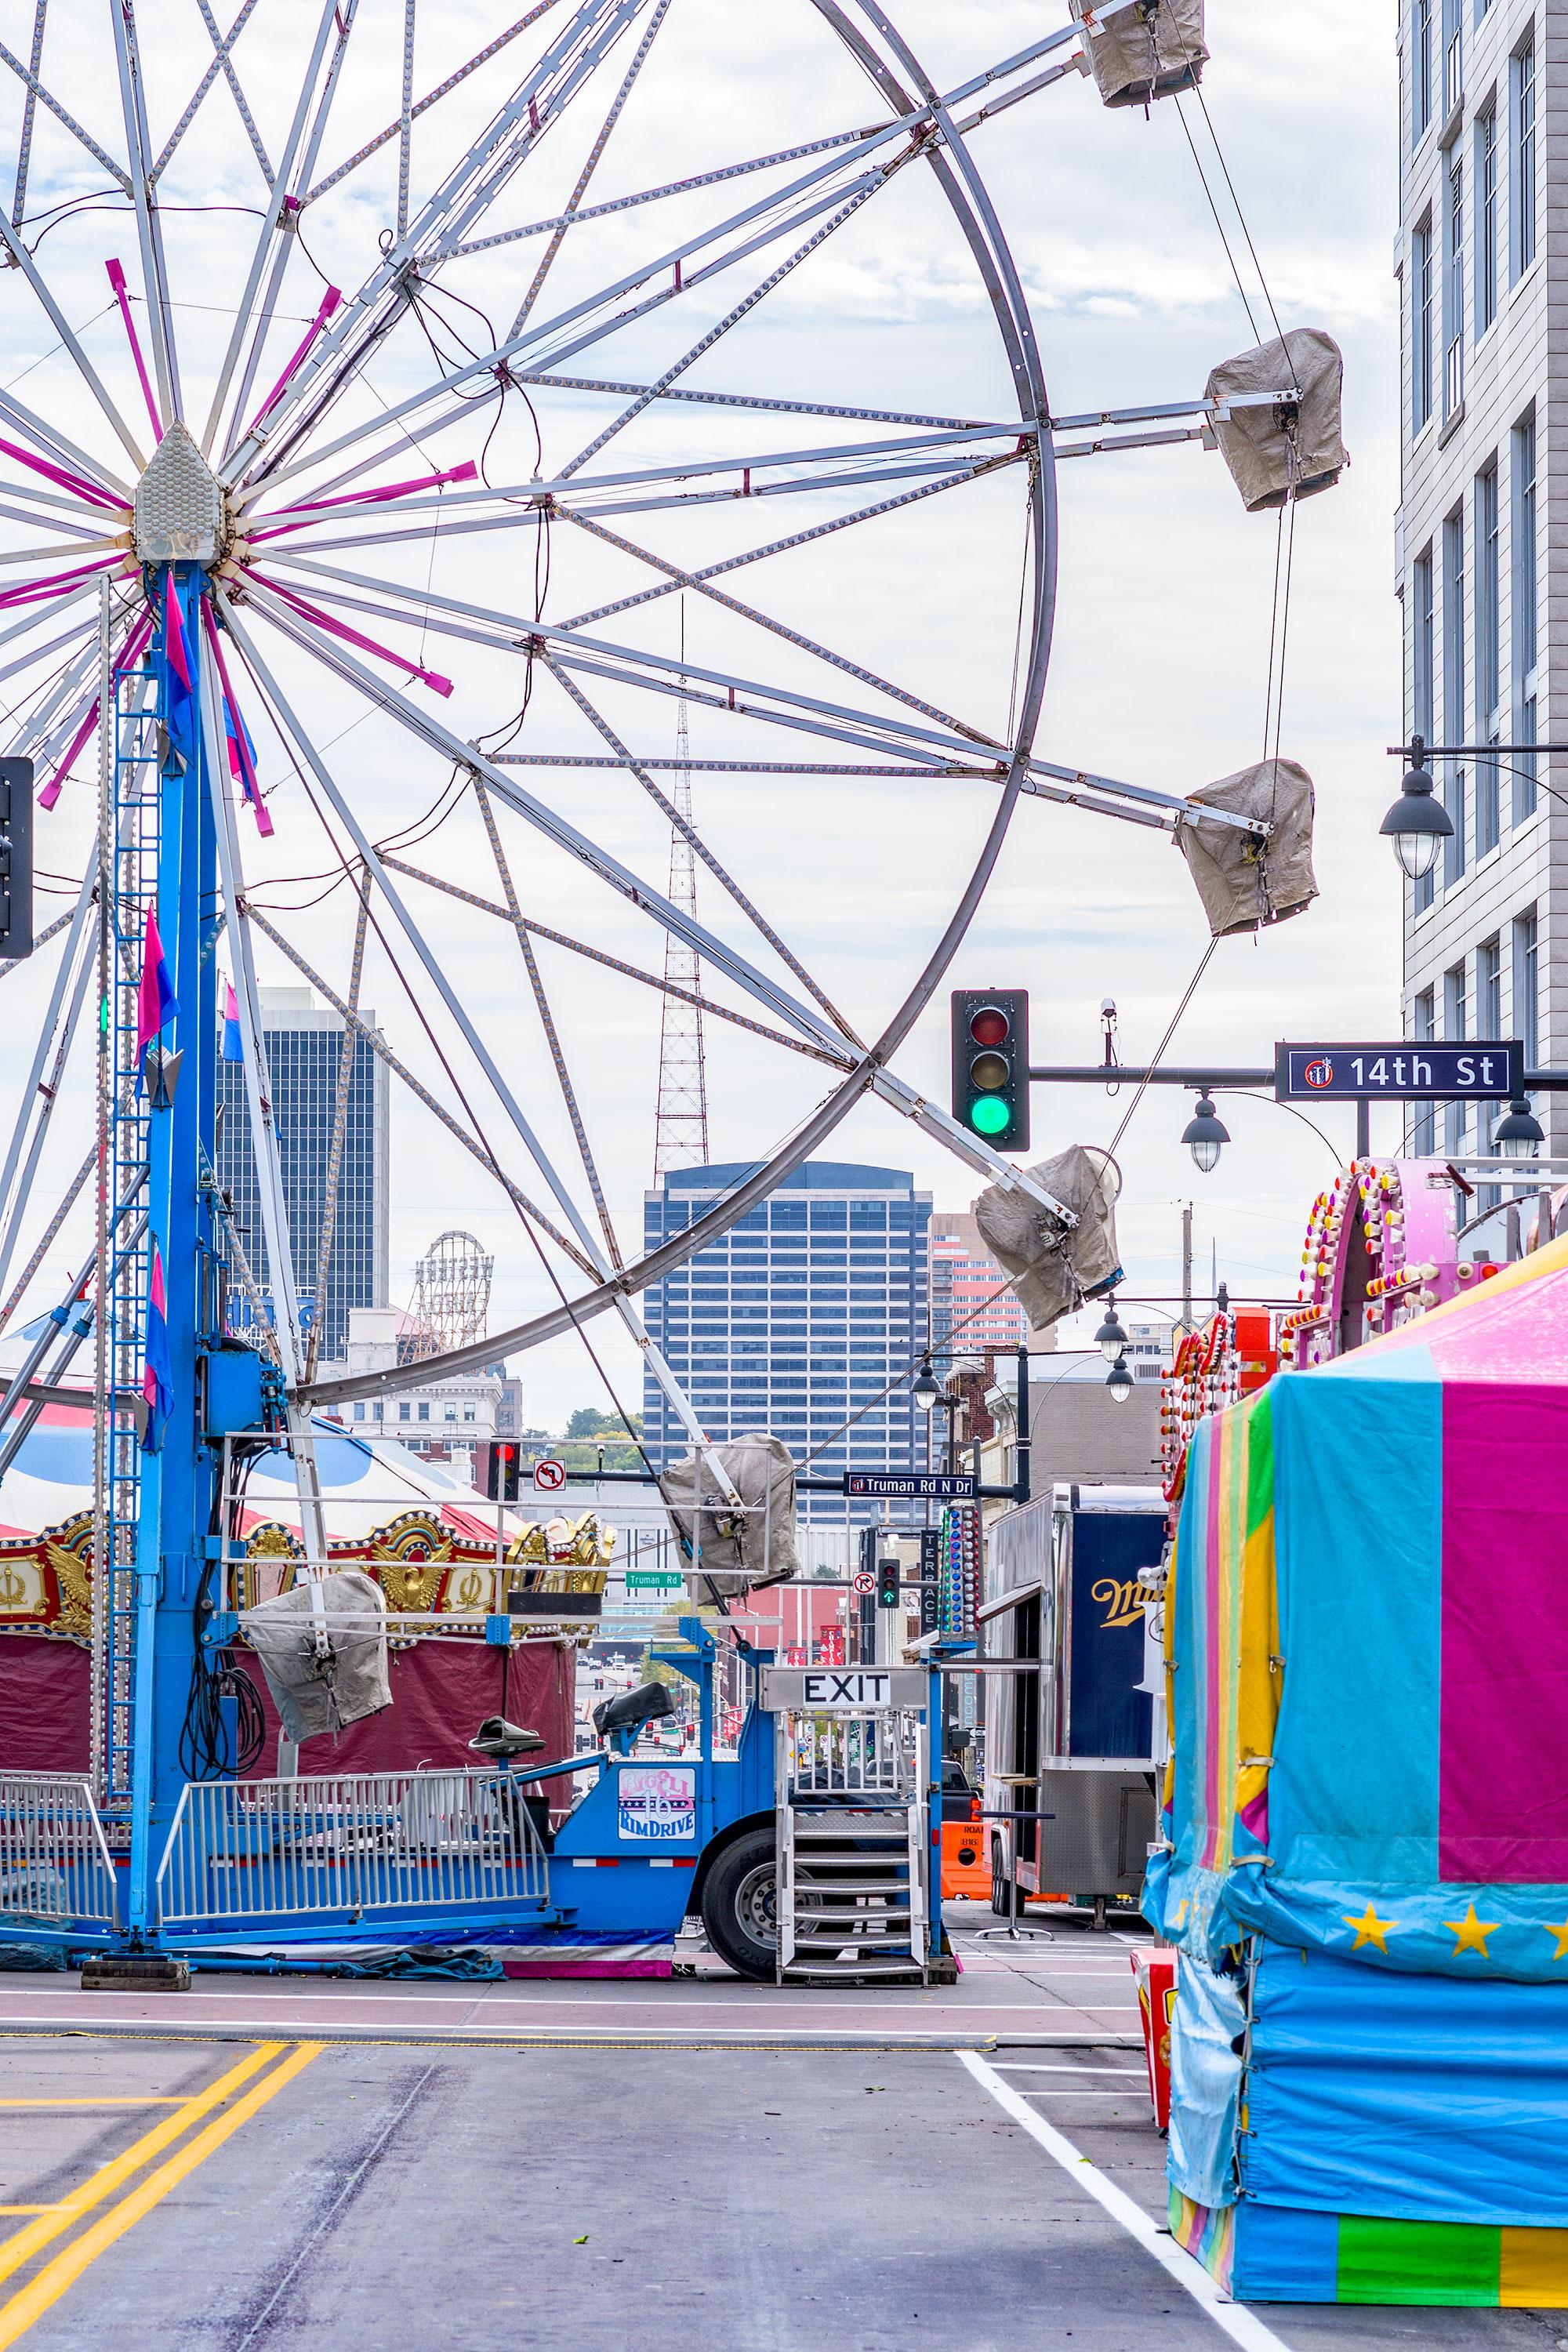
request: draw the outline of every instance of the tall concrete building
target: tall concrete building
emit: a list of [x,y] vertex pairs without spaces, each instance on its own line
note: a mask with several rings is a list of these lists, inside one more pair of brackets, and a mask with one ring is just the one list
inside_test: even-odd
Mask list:
[[[385,1064],[361,1041],[353,1055],[342,1157],[338,1180],[334,1242],[324,1301],[313,1300],[318,1244],[327,1199],[327,1173],[344,1025],[339,1013],[318,1006],[310,988],[278,987],[260,990],[263,1038],[279,1138],[279,1153],[297,1286],[321,1323],[321,1357],[340,1360],[347,1354],[350,1311],[389,1305],[389,1076]],[[235,1220],[258,1286],[268,1289],[269,1276],[242,1065],[220,1060],[217,1085],[221,1123],[217,1152],[217,1177],[233,1200]],[[236,1294],[231,1318],[242,1324],[246,1302]],[[361,1015],[374,1028],[374,1015]]]
[[[916,1192],[910,1173],[845,1163],[808,1161],[723,1238],[646,1294],[647,1323],[712,1440],[764,1429],[782,1438],[800,1463],[819,1445],[826,1447],[812,1467],[818,1475],[852,1468],[924,1469],[928,1431],[905,1375],[928,1341],[930,1193]],[[751,1172],[749,1163],[669,1170],[646,1197],[645,1238],[649,1250],[697,1221],[718,1198]],[[645,1444],[657,1467],[688,1451],[680,1423],[651,1377],[645,1385]],[[836,1497],[803,1497],[803,1516],[844,1517],[845,1505]],[[879,1393],[897,1375],[898,1384],[885,1400]],[[868,1408],[847,1433],[844,1424],[862,1407]]]
[[[1401,0],[1401,221],[1396,252],[1403,319],[1402,480],[1396,534],[1397,588],[1404,604],[1405,729],[1431,741],[1476,745],[1549,742],[1568,729],[1568,608],[1555,548],[1568,527],[1568,478],[1552,457],[1568,425],[1568,209],[1552,195],[1554,171],[1568,160],[1568,0]],[[1553,952],[1568,908],[1568,810],[1546,793],[1547,759],[1438,761],[1434,772],[1455,832],[1431,877],[1405,887],[1405,1032],[1415,1038],[1520,1035],[1528,1063],[1559,1063],[1568,1052],[1568,1003]],[[1473,1153],[1487,1147],[1497,1113],[1465,1106],[1415,1107],[1407,1136],[1413,1150]],[[1555,1150],[1568,1141],[1567,1114],[1555,1097],[1537,1106]]]
[[1000,1266],[987,1251],[972,1212],[933,1213],[931,1225],[931,1334],[934,1359],[941,1368],[956,1356],[973,1355],[987,1357],[1030,1344],[1038,1351],[1055,1347],[1054,1329],[1031,1339],[1027,1318]]

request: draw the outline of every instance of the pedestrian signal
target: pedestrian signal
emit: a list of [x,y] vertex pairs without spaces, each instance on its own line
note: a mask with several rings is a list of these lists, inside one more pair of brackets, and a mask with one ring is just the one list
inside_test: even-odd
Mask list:
[[952,1109],[954,1121],[1000,1151],[1026,1152],[1030,1142],[1027,995],[1026,990],[955,991],[952,994]]

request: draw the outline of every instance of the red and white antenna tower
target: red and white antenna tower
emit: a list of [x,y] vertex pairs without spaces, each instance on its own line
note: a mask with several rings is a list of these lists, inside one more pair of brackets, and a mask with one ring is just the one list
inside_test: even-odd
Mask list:
[[[700,992],[700,961],[695,950],[670,930],[667,936],[654,1169],[656,1178],[671,1168],[706,1164],[710,1158],[702,1015],[698,1006],[667,992],[672,986],[695,995]],[[677,909],[696,916],[695,858],[689,835],[672,825],[668,896]],[[683,692],[678,705],[677,751],[679,762],[673,780],[672,802],[682,822],[689,827],[692,803],[687,702]],[[680,652],[685,659],[684,595],[681,600]]]

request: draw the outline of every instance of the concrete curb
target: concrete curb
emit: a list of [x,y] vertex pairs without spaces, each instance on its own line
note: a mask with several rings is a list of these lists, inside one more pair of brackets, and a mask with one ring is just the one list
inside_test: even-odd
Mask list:
[[572,2031],[552,2026],[536,2030],[308,2021],[298,2025],[272,2017],[258,2021],[91,2020],[76,2026],[55,2020],[33,2021],[0,2019],[0,2041],[110,2039],[247,2044],[259,2040],[479,2048],[548,2047],[690,2051],[746,2050],[999,2051],[1006,2048],[1142,2050],[1142,2039],[1110,2034],[1085,2035],[964,2032],[896,2032],[875,2027],[861,2032],[804,2030],[795,2034],[775,2028],[754,2032],[686,2029]]

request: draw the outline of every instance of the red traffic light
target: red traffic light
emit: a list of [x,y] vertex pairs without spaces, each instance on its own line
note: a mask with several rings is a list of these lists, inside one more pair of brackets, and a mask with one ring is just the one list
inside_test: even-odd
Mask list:
[[994,1004],[978,1009],[972,1017],[969,1025],[971,1036],[975,1045],[985,1047],[995,1047],[1004,1044],[1011,1034],[1011,1023],[1005,1012]]

